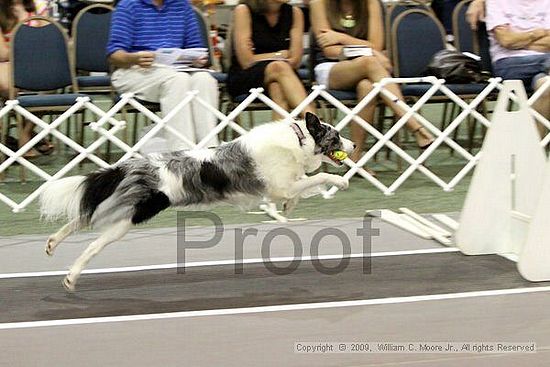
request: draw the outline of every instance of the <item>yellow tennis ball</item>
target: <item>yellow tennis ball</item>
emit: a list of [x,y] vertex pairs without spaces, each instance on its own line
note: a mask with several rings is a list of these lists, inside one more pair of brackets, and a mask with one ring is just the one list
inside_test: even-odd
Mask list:
[[342,161],[346,159],[348,155],[346,155],[348,154],[344,151],[337,150],[339,151],[334,151],[333,154],[334,158],[340,161]]

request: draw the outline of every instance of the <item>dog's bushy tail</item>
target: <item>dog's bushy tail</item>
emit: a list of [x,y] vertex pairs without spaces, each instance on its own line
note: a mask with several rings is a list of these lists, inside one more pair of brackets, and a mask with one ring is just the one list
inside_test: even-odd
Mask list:
[[40,210],[42,219],[49,221],[53,221],[64,218],[71,220],[80,217],[80,209],[83,193],[83,184],[86,178],[85,176],[74,176],[48,182],[41,193],[40,198]]
[[124,170],[119,167],[112,167],[91,173],[86,176],[76,176],[65,178],[48,183],[43,190],[40,197],[41,211],[42,218],[46,220],[55,220],[63,218],[67,218],[68,220],[79,219],[82,225],[89,225],[93,215],[99,205],[113,194],[125,176]]

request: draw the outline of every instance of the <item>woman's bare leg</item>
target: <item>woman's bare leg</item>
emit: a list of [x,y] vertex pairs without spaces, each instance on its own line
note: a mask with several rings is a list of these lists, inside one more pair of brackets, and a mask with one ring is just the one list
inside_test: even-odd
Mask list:
[[[289,108],[293,109],[296,107],[306,98],[307,94],[302,83],[290,65],[284,61],[273,61],[265,68],[264,85],[268,85],[276,81],[281,87],[282,93],[287,102]],[[315,113],[314,105],[310,104],[303,110],[302,115],[305,115],[306,112],[310,112]]]
[[[355,162],[359,160],[362,154],[367,135],[367,131],[353,120],[350,127],[351,131],[351,140],[355,143],[356,147],[350,158]],[[362,100],[373,88],[372,83],[367,79],[362,79],[357,85],[356,89],[358,101]],[[367,122],[371,124],[373,120],[376,106],[376,99],[373,99],[358,115]]]
[[8,84],[9,76],[9,63],[7,62],[0,62],[0,97],[6,99],[8,98],[9,88],[9,82]]
[[[391,77],[388,72],[376,57],[369,56],[365,56],[350,60],[342,61],[333,66],[329,76],[329,82],[330,88],[339,89],[349,89],[354,88],[362,79],[367,79],[373,82],[377,82],[386,77]],[[418,145],[422,147],[434,140],[431,134],[424,129],[413,116],[406,123],[407,128],[414,133]],[[399,108],[395,102],[381,94],[381,97],[384,101],[393,111],[398,118],[404,115],[404,112]],[[404,100],[398,84],[388,84],[385,88],[396,96],[400,100]]]
[[[277,82],[273,82],[268,85],[268,91],[270,98],[282,108],[287,111],[289,110],[289,106],[283,92],[281,85]],[[277,112],[273,111],[272,116],[273,120],[283,119],[285,117],[278,114]]]
[[[9,62],[0,62],[0,97],[5,99],[9,98],[9,85],[8,81],[10,76],[9,75]],[[34,125],[30,122],[23,120],[19,129],[19,146],[22,146],[28,142],[32,138],[32,134]],[[33,157],[39,154],[33,149],[32,149],[26,153],[24,157]]]

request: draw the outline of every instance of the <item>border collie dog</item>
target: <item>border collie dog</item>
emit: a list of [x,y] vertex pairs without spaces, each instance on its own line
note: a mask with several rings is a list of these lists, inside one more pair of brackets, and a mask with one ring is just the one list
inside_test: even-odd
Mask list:
[[351,141],[342,137],[332,126],[321,122],[314,114],[307,113],[305,120],[273,122],[259,126],[237,139],[216,148],[151,154],[144,158],[132,158],[106,169],[102,169],[86,176],[75,176],[61,179],[47,184],[41,194],[41,213],[44,219],[54,220],[63,217],[68,218],[69,222],[47,240],[46,253],[51,256],[59,243],[68,236],[82,228],[89,226],[99,230],[101,235],[92,242],[71,267],[63,282],[67,290],[73,291],[81,272],[88,262],[107,245],[122,238],[132,226],[146,221],[168,207],[181,207],[222,202],[241,204],[252,199],[256,201],[266,198],[271,201],[283,202],[285,213],[290,212],[296,205],[300,196],[313,188],[323,184],[334,185],[341,189],[348,188],[348,181],[341,176],[325,173],[318,173],[312,176],[305,175],[319,168],[323,161],[337,166],[343,163],[334,156],[336,151],[351,153],[354,147]]

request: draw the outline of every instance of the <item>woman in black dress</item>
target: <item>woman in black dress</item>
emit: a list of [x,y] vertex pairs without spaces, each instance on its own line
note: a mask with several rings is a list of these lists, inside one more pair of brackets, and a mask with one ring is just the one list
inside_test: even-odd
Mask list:
[[[306,98],[307,94],[303,85],[295,71],[300,64],[303,52],[303,36],[304,18],[301,10],[286,3],[286,0],[242,0],[240,5],[236,7],[234,12],[233,41],[233,52],[231,65],[228,78],[228,91],[234,97],[249,93],[250,88],[263,87],[274,101],[287,111],[295,108]],[[307,106],[303,112],[315,112],[313,106]]]

